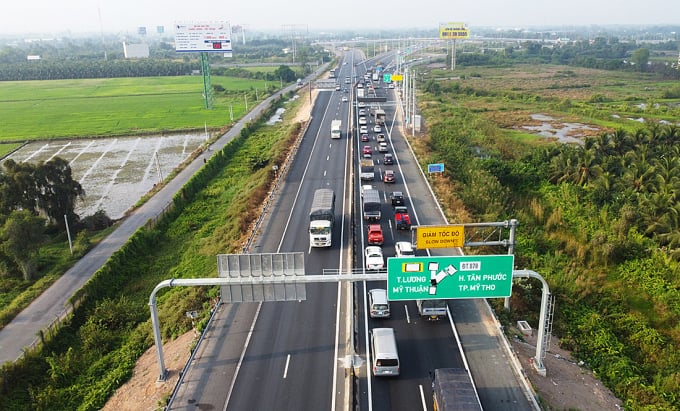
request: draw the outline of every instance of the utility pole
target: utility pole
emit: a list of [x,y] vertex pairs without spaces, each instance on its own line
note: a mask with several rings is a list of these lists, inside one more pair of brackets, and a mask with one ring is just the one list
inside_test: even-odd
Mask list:
[[290,34],[291,42],[292,62],[295,63],[297,48],[297,38],[302,35],[306,38],[308,33],[308,29],[307,25],[295,24],[286,24],[282,25],[283,31]]

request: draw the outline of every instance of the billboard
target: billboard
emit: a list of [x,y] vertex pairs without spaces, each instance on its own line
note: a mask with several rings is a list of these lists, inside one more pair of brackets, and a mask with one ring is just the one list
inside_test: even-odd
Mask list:
[[465,23],[459,22],[449,22],[447,23],[440,23],[439,28],[439,35],[440,39],[447,39],[451,40],[460,39],[465,39],[469,38],[470,32]]
[[195,22],[187,23],[179,22],[175,24],[175,48],[177,52],[216,52],[225,53],[225,56],[231,56],[232,50],[230,27],[229,23],[225,21],[219,21],[217,22]]

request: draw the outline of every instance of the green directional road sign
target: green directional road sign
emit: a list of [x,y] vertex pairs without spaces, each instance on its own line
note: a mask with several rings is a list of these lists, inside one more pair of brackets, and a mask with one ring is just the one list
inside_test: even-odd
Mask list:
[[512,275],[514,264],[514,255],[487,255],[483,256],[414,257],[388,258],[387,262],[388,274],[387,284],[388,299],[393,301],[423,299],[489,298],[509,297],[511,293]]
[[389,73],[385,73],[387,74],[383,74],[383,82],[386,83],[390,83],[391,81],[391,74]]

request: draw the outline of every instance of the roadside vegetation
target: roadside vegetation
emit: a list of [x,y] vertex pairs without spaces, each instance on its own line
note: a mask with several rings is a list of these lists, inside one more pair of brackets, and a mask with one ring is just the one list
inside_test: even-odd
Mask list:
[[[0,375],[0,401],[10,409],[63,410],[99,410],[116,389],[130,377],[136,360],[153,342],[147,303],[151,290],[163,279],[213,276],[215,272],[215,254],[240,252],[252,225],[259,215],[274,178],[272,165],[282,163],[301,130],[301,125],[283,122],[272,126],[263,125],[277,108],[284,104],[281,100],[259,119],[255,119],[242,131],[241,135],[210,160],[203,169],[189,181],[175,199],[173,208],[155,227],[140,229],[73,298],[74,314],[55,334],[46,336],[43,345],[14,364],[5,364]],[[202,314],[197,328],[203,327],[218,295],[218,288],[172,288],[160,294],[158,300],[163,339],[173,338],[191,329],[191,321],[184,312],[196,310]],[[290,117],[301,100],[286,105],[285,117]]]
[[[515,250],[516,267],[535,270],[546,279],[557,302],[552,333],[596,374],[631,410],[680,409],[680,129],[680,96],[676,95],[677,81],[665,71],[644,72],[619,66],[608,70],[550,64],[525,64],[517,56],[479,64],[462,64],[454,73],[431,66],[419,68],[419,104],[425,120],[426,134],[410,139],[424,168],[429,163],[445,163],[445,178],[431,179],[451,224],[516,218],[520,222]],[[514,281],[510,313],[504,313],[502,301],[492,301],[508,328],[518,320],[526,320],[537,326],[541,284],[533,280]],[[536,124],[531,115],[537,113],[553,117],[552,123],[577,122],[597,129],[584,131],[581,145],[565,144],[533,135],[523,127]],[[483,250],[502,254],[507,250]],[[465,253],[481,252],[470,248]]]

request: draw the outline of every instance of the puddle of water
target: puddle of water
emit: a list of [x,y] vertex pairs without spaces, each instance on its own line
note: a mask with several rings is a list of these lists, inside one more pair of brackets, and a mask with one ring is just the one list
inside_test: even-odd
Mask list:
[[596,131],[600,129],[579,123],[557,123],[553,117],[539,113],[529,115],[534,120],[543,122],[537,126],[522,126],[522,128],[536,133],[547,138],[555,139],[563,143],[583,144],[582,137],[587,135],[581,131]]
[[69,141],[42,142],[30,143],[8,156],[16,162],[29,161],[33,163],[48,161],[57,155],[70,163],[73,178],[80,182],[85,192],[85,197],[77,203],[75,211],[81,218],[93,214],[99,209],[103,209],[110,218],[117,219],[123,217],[126,211],[132,206],[157,183],[168,176],[175,168],[206,141],[205,134],[180,134],[161,136],[127,137],[111,139],[81,139]]
[[281,117],[285,110],[284,108],[278,108],[273,116],[268,120],[266,124],[269,125],[273,125],[278,122],[282,121]]

